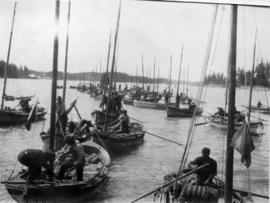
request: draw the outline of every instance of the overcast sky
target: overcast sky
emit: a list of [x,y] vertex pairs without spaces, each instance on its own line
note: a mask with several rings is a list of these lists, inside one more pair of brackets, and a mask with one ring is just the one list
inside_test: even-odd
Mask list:
[[[160,76],[167,77],[170,63],[170,54],[173,58],[173,79],[177,79],[182,43],[184,47],[183,69],[189,67],[190,80],[199,80],[211,24],[213,17],[215,5],[208,5],[169,3],[143,2],[123,0],[119,34],[119,71],[135,75],[136,71],[136,65],[138,65],[138,74],[141,74],[141,55],[144,55],[145,72],[153,71],[153,63],[155,57],[157,66],[160,67]],[[119,0],[73,0],[71,6],[70,40],[68,70],[70,72],[91,71],[102,62],[101,69],[105,70],[109,37],[111,31],[114,35]],[[25,65],[32,69],[44,71],[49,71],[52,67],[55,0],[18,0],[10,62],[19,65]],[[258,30],[258,43],[257,56],[270,61],[270,10],[265,8],[238,7],[238,53],[237,65],[249,69],[252,64],[252,54],[256,26]],[[220,72],[226,72],[227,65],[230,6],[219,8],[213,44],[216,49],[215,59],[210,61],[213,71]],[[10,0],[0,0],[0,58],[5,61],[6,59],[14,2]],[[61,0],[60,17],[60,23],[59,70],[63,70],[65,50],[65,44],[67,9],[68,0]]]

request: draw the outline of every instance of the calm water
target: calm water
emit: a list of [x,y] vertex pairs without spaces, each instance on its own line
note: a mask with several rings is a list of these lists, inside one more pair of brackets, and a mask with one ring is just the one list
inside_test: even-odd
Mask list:
[[[168,172],[178,169],[180,161],[184,148],[179,146],[159,139],[146,134],[144,144],[127,154],[115,157],[112,157],[112,164],[107,185],[101,190],[97,196],[97,201],[104,202],[129,202],[161,185],[163,181],[163,176]],[[0,128],[0,171],[1,181],[4,181],[16,164],[17,154],[24,149],[32,147],[40,148],[41,144],[39,134],[43,127],[47,129],[49,121],[33,124],[30,133],[22,126]],[[190,119],[167,119],[165,111],[144,109],[131,106],[126,106],[130,116],[143,122],[147,131],[157,134],[176,141],[185,144],[186,137],[190,121]],[[252,163],[250,168],[251,180],[251,187],[252,191],[260,194],[268,195],[269,191],[269,141],[270,129],[269,125],[270,115],[259,115],[254,112],[254,116],[259,116],[265,120],[264,134],[260,137],[254,138],[256,150],[252,153]],[[223,174],[224,164],[224,150],[225,136],[223,132],[206,125],[197,128],[189,156],[189,161],[198,156],[202,147],[207,146],[211,148],[213,158],[217,160],[218,164],[219,174]],[[14,95],[34,95],[38,96],[41,105],[49,109],[50,103],[50,92],[51,80],[8,80],[7,94]],[[72,89],[67,89],[67,102],[70,102],[78,97],[77,106],[83,118],[90,119],[90,113],[98,107],[99,102],[90,97],[88,94],[80,93]],[[205,106],[205,114],[215,112],[217,106],[224,106],[224,95],[225,89],[218,87],[209,87],[205,99],[207,103]],[[235,151],[234,180],[234,187],[247,190],[247,172],[245,166],[240,163],[240,155]],[[240,110],[242,105],[247,105],[248,89],[237,89],[237,94],[236,103]],[[261,90],[255,90],[253,94],[253,100],[254,106],[260,99],[263,104],[266,104],[265,92]],[[1,184],[0,202],[14,202]],[[191,87],[189,93],[194,96],[198,87]],[[70,119],[78,119],[75,112],[71,112]],[[145,199],[141,202],[150,202],[154,198],[150,197]],[[263,200],[254,198],[255,202],[268,202]],[[58,94],[62,94],[62,90],[58,90]],[[268,91],[268,98],[270,98],[270,92]],[[0,80],[0,85],[2,85],[2,80]],[[16,168],[20,168],[19,163]],[[16,104],[10,103],[11,106]]]

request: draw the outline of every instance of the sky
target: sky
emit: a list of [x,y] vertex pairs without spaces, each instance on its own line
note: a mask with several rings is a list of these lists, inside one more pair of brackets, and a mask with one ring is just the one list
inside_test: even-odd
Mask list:
[[[154,60],[156,60],[156,69],[160,68],[160,77],[169,77],[170,57],[172,55],[172,78],[177,79],[180,61],[181,47],[184,45],[182,69],[182,77],[187,78],[187,71],[191,81],[199,81],[208,41],[208,37],[216,6],[214,5],[148,2],[127,0],[122,0],[122,8],[119,32],[118,55],[118,70],[135,76],[137,67],[138,75],[141,75],[141,56],[144,58],[145,75],[153,74]],[[70,36],[68,64],[68,72],[77,72],[92,71],[97,68],[105,72],[110,32],[114,36],[116,24],[119,0],[71,0],[71,9]],[[19,65],[25,65],[31,69],[42,71],[48,71],[52,70],[53,40],[55,29],[55,0],[18,0],[10,58],[10,62]],[[252,64],[253,47],[256,27],[258,31],[256,61],[262,58],[270,61],[270,15],[269,8],[248,7],[238,6],[238,33],[237,56],[237,66],[247,70],[251,68]],[[209,71],[226,73],[228,56],[230,14],[231,6],[219,6],[216,21],[212,52],[209,63]],[[13,11],[14,1],[8,0],[0,0],[0,60],[6,60]],[[64,67],[67,10],[68,0],[61,0],[59,35],[59,66],[58,70],[62,71]]]

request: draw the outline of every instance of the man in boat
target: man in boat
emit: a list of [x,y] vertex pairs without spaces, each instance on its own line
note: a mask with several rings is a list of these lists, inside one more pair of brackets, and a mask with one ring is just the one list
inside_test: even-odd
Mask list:
[[212,180],[217,173],[217,162],[209,156],[210,154],[210,149],[206,147],[204,147],[201,152],[202,152],[202,156],[200,156],[195,159],[188,164],[188,167],[191,168],[196,168],[208,163],[209,165],[197,171],[197,177],[196,184],[199,185],[203,185],[207,184],[212,183]]
[[70,106],[66,111],[65,106],[64,104],[63,104],[61,96],[58,96],[57,99],[56,107],[57,117],[57,128],[58,132],[65,134],[66,126],[67,126],[68,116],[67,116],[72,109],[75,105],[77,100],[74,100],[71,104]]
[[103,93],[100,105],[100,107],[102,110],[103,112],[106,108],[107,104],[107,96],[104,94]]
[[176,107],[179,108],[180,100],[180,96],[177,92],[176,99]]
[[262,103],[259,101],[258,100],[257,107],[260,108],[262,107]]
[[195,111],[193,110],[197,107],[196,106],[195,102],[191,102],[191,104],[189,104],[189,108],[191,111]]
[[20,105],[22,110],[27,113],[29,113],[31,110],[31,106],[30,108],[29,101],[32,99],[30,98],[24,98],[19,101],[19,105]]
[[166,92],[165,97],[165,103],[167,104],[169,101],[169,94],[170,93]]
[[223,108],[219,107],[218,106],[218,111],[213,115],[222,117],[227,116],[227,115]]
[[[65,144],[63,152],[58,158],[57,161],[62,160],[64,160],[60,167],[60,171],[58,177],[59,180],[61,181],[64,177],[66,171],[71,168],[74,167],[76,171],[77,181],[83,181],[83,170],[85,163],[85,153],[82,147],[78,145],[75,139],[71,136],[67,136],[65,140]],[[68,154],[72,156],[67,158]]]
[[34,182],[36,178],[40,177],[42,168],[43,166],[46,170],[46,174],[51,178],[54,176],[53,171],[53,163],[55,158],[55,154],[52,152],[48,151],[44,151],[37,149],[27,149],[21,152],[20,152],[17,159],[22,165],[27,166],[29,170],[28,171],[27,181],[29,184]]
[[123,110],[123,114],[121,116],[121,132],[125,133],[129,133],[129,116],[127,114],[127,110]]

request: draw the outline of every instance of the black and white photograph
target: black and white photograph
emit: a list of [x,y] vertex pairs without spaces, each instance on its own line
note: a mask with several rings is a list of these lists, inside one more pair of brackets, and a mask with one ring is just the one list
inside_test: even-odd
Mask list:
[[269,203],[270,123],[270,0],[0,0],[0,193],[0,202],[7,203],[91,203]]

